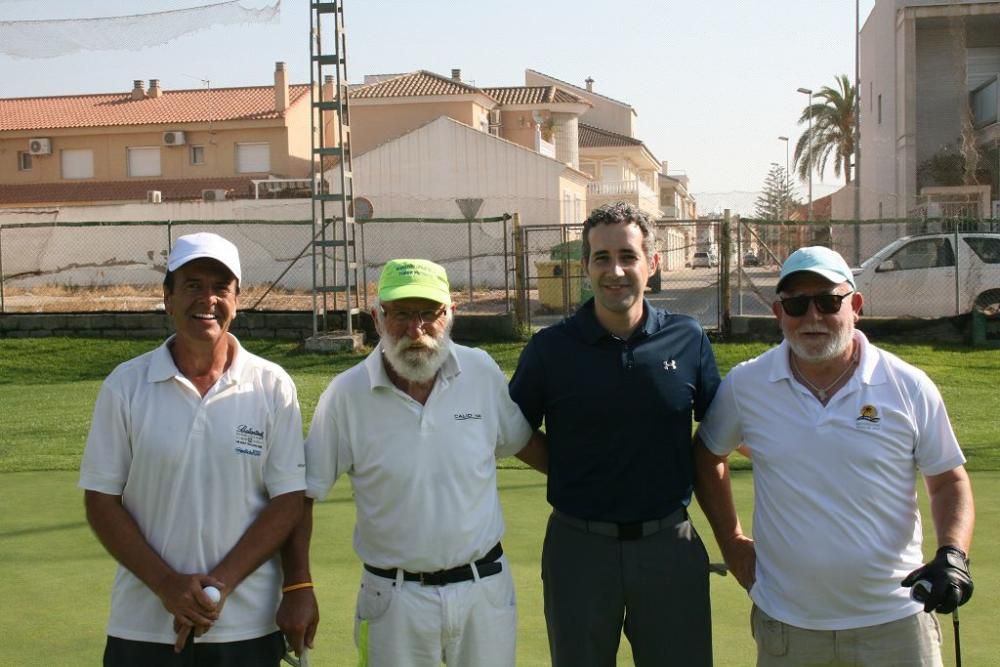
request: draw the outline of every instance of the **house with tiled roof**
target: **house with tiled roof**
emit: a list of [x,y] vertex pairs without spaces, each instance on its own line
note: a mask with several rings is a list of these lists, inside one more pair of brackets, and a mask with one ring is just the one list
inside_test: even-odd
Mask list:
[[255,181],[277,178],[303,180],[308,188],[311,169],[309,84],[289,85],[284,63],[276,63],[274,85],[215,89],[163,90],[158,80],[150,79],[148,90],[141,79],[127,92],[49,97],[0,99],[0,207],[172,200],[213,199],[253,196]]
[[350,88],[352,145],[356,156],[407,133],[441,116],[446,116],[480,131],[497,136],[576,167],[578,163],[576,119],[591,107],[585,100],[556,86],[477,87],[462,80],[461,70],[453,69],[450,78],[424,70],[395,75],[368,75],[364,84]]
[[592,209],[613,201],[628,201],[655,218],[660,218],[662,214],[659,206],[658,181],[661,164],[641,140],[628,136],[580,123],[580,169],[592,176],[594,180],[588,185],[588,208]]

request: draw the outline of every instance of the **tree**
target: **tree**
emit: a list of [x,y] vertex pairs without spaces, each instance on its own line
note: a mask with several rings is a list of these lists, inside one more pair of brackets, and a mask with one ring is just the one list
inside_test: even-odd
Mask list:
[[755,216],[762,220],[785,220],[789,219],[792,209],[800,205],[793,190],[786,171],[782,166],[772,163],[762,190],[755,203]]
[[836,77],[839,90],[825,86],[813,95],[813,103],[805,107],[797,124],[807,127],[797,141],[794,153],[795,170],[802,180],[808,180],[810,171],[814,169],[821,179],[832,153],[835,158],[833,164],[834,175],[839,178],[843,172],[847,184],[852,180],[851,164],[855,146],[854,109],[857,90],[845,74]]

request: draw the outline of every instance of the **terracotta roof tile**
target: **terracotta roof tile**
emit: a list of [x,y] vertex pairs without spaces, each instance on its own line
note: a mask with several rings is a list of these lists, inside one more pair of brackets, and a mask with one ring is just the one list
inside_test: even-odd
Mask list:
[[227,189],[231,198],[246,198],[252,196],[253,188],[250,177],[220,177],[200,179],[174,179],[96,182],[90,181],[5,185],[0,186],[0,206],[68,203],[73,202],[90,202],[145,201],[147,190],[157,190],[161,192],[163,201],[200,199],[204,189]]
[[[273,86],[164,91],[160,97],[131,100],[131,92],[50,97],[0,99],[0,130],[31,130],[203,122],[274,119],[282,117],[282,113],[275,110]],[[309,84],[289,85],[289,107],[309,95]]]
[[513,87],[487,87],[482,90],[503,105],[526,104],[562,103],[580,103],[589,104],[583,99],[561,88],[554,86],[515,86]]
[[351,89],[349,93],[352,99],[373,99],[395,97],[406,97],[448,95],[464,95],[484,92],[474,86],[424,70],[420,70],[415,72],[404,74],[382,81],[376,82]]
[[642,146],[643,142],[635,138],[602,129],[581,123],[579,123],[579,147],[586,147],[632,146]]

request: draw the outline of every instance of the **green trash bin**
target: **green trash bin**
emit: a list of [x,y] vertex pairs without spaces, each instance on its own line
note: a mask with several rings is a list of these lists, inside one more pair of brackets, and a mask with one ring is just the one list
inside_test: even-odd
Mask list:
[[[588,278],[584,274],[581,263],[582,253],[582,238],[557,244],[550,249],[550,262],[536,262],[540,279],[543,271],[551,277],[561,276],[564,268],[568,271],[568,300],[571,308],[576,306],[591,298],[593,294]],[[561,309],[563,301],[562,295],[563,285],[562,280],[550,280],[547,287],[548,293],[543,296],[541,283],[539,289],[540,301],[547,306],[554,309]]]
[[1000,314],[996,314],[988,315],[978,308],[974,308],[972,312],[972,343],[974,347],[1000,347]]

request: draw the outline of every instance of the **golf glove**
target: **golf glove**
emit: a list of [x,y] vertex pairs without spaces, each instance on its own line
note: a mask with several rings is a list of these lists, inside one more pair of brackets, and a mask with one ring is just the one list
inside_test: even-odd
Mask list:
[[929,591],[925,588],[918,588],[913,597],[923,603],[925,612],[950,613],[970,599],[974,588],[969,569],[968,561],[965,553],[956,547],[948,545],[939,548],[933,560],[910,573],[900,584],[905,587],[913,587],[917,582],[924,581],[929,585]]

